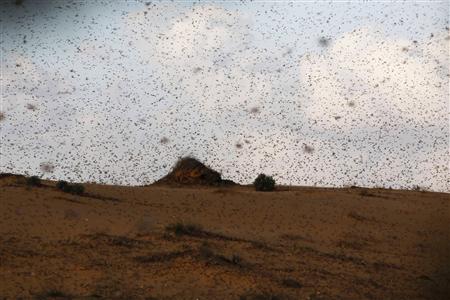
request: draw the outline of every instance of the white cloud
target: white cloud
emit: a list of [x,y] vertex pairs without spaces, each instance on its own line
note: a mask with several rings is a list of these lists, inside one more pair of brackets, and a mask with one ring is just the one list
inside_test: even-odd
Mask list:
[[[8,103],[27,102],[33,99],[41,102],[40,119],[19,117],[5,125],[2,135],[10,140],[11,152],[5,155],[5,164],[21,171],[36,167],[42,161],[57,160],[54,176],[127,184],[143,184],[162,176],[178,156],[194,154],[234,180],[249,184],[260,171],[275,174],[279,183],[313,185],[378,185],[404,187],[418,184],[438,190],[448,190],[447,182],[448,98],[448,41],[441,33],[428,40],[409,41],[401,38],[389,38],[381,31],[365,28],[337,36],[326,49],[287,49],[303,43],[302,39],[280,42],[266,34],[267,43],[256,33],[269,28],[252,22],[252,16],[239,11],[208,4],[189,7],[173,2],[153,4],[150,8],[126,15],[118,34],[81,40],[79,52],[60,57],[58,65],[43,71],[25,63],[27,90],[20,93],[14,92],[22,75],[7,72],[8,82],[15,78],[8,91]],[[19,149],[24,149],[30,157],[36,151],[27,145],[39,147],[38,163],[17,165]],[[31,128],[40,128],[40,138],[30,136]],[[314,147],[312,154],[303,152],[304,144]],[[170,140],[167,144],[158,143],[163,136]],[[259,107],[259,113],[248,112],[253,107]],[[37,91],[29,90],[36,83]],[[20,136],[28,137],[22,142]]]
[[363,126],[378,127],[384,122],[405,123],[411,122],[422,125],[432,122],[446,123],[448,114],[447,107],[448,77],[442,75],[442,69],[448,70],[448,43],[441,34],[429,40],[421,40],[416,43],[407,40],[387,38],[382,32],[366,28],[361,28],[337,38],[330,47],[321,53],[305,55],[300,62],[302,85],[309,96],[308,115],[319,122],[325,128],[331,130]]

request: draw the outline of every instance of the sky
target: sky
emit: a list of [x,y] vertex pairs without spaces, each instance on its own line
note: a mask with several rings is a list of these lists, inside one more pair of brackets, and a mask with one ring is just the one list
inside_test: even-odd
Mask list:
[[450,192],[449,156],[449,1],[195,1],[9,1],[3,0],[0,10],[1,38],[0,172],[20,173],[52,179],[126,185],[149,184],[166,174],[180,157],[193,156],[220,172],[223,177],[244,184],[251,183],[260,172],[272,175],[279,184],[316,186],[357,186],[396,188],[420,188]]

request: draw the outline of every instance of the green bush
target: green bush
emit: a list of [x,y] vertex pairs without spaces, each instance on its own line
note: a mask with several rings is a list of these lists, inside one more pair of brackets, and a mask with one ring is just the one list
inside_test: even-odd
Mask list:
[[230,260],[230,262],[236,265],[240,265],[242,263],[242,259],[239,255],[235,254],[233,254]]
[[201,226],[194,224],[186,224],[180,222],[166,226],[166,231],[171,232],[178,236],[187,235],[192,236],[196,236],[201,235],[203,231],[202,230]]
[[259,191],[273,191],[275,188],[275,180],[270,176],[268,176],[264,174],[260,174],[255,180],[253,184],[254,185],[256,190]]
[[41,186],[41,179],[37,176],[32,176],[28,178],[27,177],[26,184],[29,186]]
[[82,195],[84,193],[84,189],[85,190],[83,185],[81,184],[74,184],[72,185],[72,189],[71,193],[78,195]]
[[63,190],[68,186],[68,182],[63,180],[61,180],[57,182],[56,185],[57,189],[62,190]]
[[62,180],[57,182],[56,187],[60,190],[64,192],[73,194],[77,195],[81,195],[83,194],[85,190],[83,185],[81,184],[75,183],[77,184],[71,184],[66,181]]

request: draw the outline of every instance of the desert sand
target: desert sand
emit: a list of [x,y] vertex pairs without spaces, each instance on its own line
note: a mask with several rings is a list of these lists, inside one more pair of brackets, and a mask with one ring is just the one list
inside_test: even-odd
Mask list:
[[27,186],[22,176],[3,176],[0,180],[0,298],[9,299],[228,299],[449,299],[450,285],[450,195],[442,193],[358,188],[343,188],[279,187],[273,192],[257,192],[250,186],[173,186],[164,184],[136,187],[84,184],[86,190],[82,196],[59,191],[55,186],[56,182],[44,181],[41,187]]

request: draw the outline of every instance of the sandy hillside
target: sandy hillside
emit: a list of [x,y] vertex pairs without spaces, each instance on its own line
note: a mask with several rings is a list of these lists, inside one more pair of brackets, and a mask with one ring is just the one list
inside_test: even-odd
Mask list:
[[235,186],[178,188],[169,186],[125,187],[85,184],[86,192],[79,196],[57,190],[54,182],[46,182],[40,187],[28,187],[21,176],[0,177],[0,299],[66,299],[220,299],[449,299],[450,285],[450,195],[437,193],[354,188],[342,189],[303,188],[283,188],[275,192],[256,192],[250,187]]

